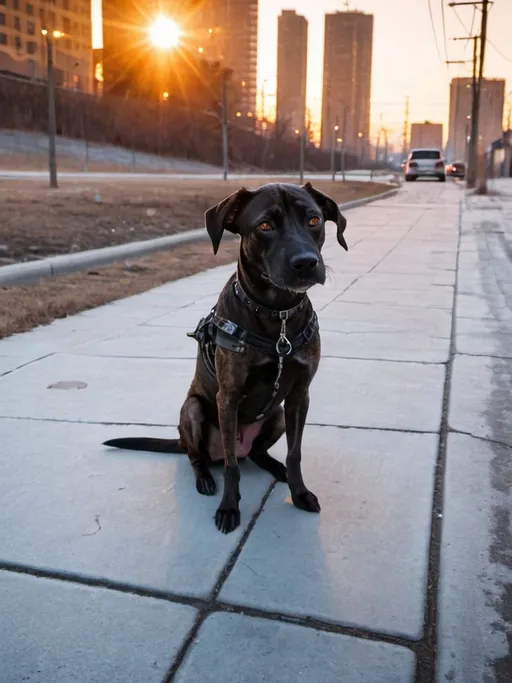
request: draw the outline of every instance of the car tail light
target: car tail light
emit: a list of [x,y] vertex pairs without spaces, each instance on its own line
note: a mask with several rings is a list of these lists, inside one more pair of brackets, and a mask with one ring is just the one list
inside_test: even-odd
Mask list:
[[443,165],[443,161],[439,161],[437,162],[436,163],[436,168],[442,168],[444,164]]
[[419,165],[416,162],[412,161],[409,163],[409,167],[411,168],[415,168]]

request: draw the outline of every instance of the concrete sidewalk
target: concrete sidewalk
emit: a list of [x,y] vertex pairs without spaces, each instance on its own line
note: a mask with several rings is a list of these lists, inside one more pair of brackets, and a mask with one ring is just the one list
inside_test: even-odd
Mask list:
[[[103,440],[124,435],[175,435],[179,409],[193,373],[196,345],[185,335],[210,308],[233,267],[222,267],[0,342],[0,683],[155,683],[173,681],[181,683],[406,683],[510,681],[512,628],[511,491],[512,475],[512,279],[511,270],[512,196],[466,199],[460,185],[423,182],[404,187],[397,196],[347,213],[349,254],[342,251],[330,233],[324,252],[334,274],[328,285],[311,293],[321,324],[323,359],[313,386],[303,451],[305,479],[322,503],[321,515],[309,515],[291,506],[288,489],[248,463],[242,464],[242,526],[227,537],[217,532],[212,519],[219,499],[198,496],[186,457],[106,450]],[[273,451],[284,459],[283,439]]]

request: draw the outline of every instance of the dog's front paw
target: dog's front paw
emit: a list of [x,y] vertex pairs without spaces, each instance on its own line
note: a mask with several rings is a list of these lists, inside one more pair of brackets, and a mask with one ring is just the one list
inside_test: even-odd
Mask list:
[[240,510],[237,508],[225,508],[221,505],[217,510],[215,516],[215,522],[217,529],[221,531],[225,534],[229,533],[236,529],[240,524]]
[[269,463],[268,470],[271,475],[279,482],[286,483],[287,481],[287,473],[286,466],[280,462],[276,460],[272,461],[274,462]]
[[196,478],[196,488],[199,493],[203,495],[211,496],[216,493],[216,483],[213,477],[209,471],[204,473]]
[[292,494],[292,500],[294,505],[298,508],[309,512],[313,512],[318,513],[321,509],[318,499],[315,494],[308,490],[302,492],[295,495]]

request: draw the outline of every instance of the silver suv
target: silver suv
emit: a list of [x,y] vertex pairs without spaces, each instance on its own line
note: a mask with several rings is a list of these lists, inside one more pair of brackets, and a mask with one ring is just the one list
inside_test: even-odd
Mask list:
[[440,182],[445,182],[446,178],[445,171],[445,163],[440,149],[414,149],[410,151],[405,168],[405,181],[414,181],[419,177],[437,177]]

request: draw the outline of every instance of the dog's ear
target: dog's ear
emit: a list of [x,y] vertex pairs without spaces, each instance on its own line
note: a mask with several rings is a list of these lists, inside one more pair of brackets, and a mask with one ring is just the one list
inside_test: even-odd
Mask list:
[[303,187],[319,206],[322,212],[324,219],[332,221],[337,224],[337,239],[340,245],[348,252],[348,246],[343,235],[347,224],[346,218],[341,213],[338,205],[333,199],[316,189],[308,182]]
[[207,231],[212,243],[214,254],[216,254],[218,250],[224,230],[227,230],[234,234],[238,234],[238,228],[236,222],[237,216],[241,210],[247,203],[249,199],[253,196],[252,192],[243,187],[241,189],[229,196],[218,204],[208,209],[205,213],[205,223]]

